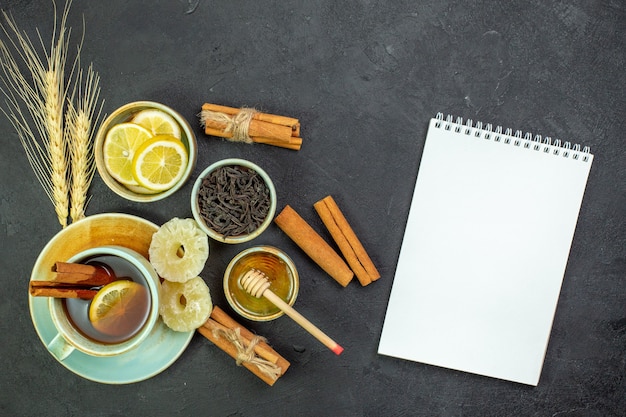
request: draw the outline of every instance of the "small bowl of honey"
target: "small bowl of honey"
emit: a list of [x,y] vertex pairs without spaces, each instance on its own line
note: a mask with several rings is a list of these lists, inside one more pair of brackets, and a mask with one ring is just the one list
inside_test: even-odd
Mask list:
[[270,284],[269,289],[291,306],[295,303],[299,289],[299,277],[293,261],[280,249],[270,246],[256,246],[244,250],[235,256],[230,262],[225,271],[223,284],[226,298],[231,307],[244,318],[255,321],[271,321],[285,314],[281,310],[264,297],[258,298],[248,294],[241,284],[241,279],[244,274],[253,268],[265,274]]

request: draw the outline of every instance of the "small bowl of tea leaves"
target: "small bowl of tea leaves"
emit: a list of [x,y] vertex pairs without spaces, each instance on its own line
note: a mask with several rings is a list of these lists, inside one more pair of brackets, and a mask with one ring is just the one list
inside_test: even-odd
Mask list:
[[194,185],[191,196],[191,206],[193,215],[200,227],[210,238],[223,243],[235,244],[249,241],[260,235],[269,225],[272,221],[276,210],[276,193],[275,188],[268,174],[256,164],[243,159],[230,158],[215,162],[206,168],[199,176]]

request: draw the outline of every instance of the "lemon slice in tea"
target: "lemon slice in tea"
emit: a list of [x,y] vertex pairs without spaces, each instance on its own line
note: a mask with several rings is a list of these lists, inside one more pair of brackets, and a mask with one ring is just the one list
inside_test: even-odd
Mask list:
[[163,191],[172,187],[183,177],[188,160],[187,150],[181,141],[172,136],[166,135],[158,135],[142,144],[137,150],[132,164],[133,174],[136,181],[142,186],[148,189],[158,191]]
[[136,185],[138,184],[133,175],[132,163],[137,149],[146,141],[152,137],[152,133],[143,127],[133,123],[122,123],[112,127],[107,133],[103,145],[103,155],[105,167],[112,177],[121,183],[127,185]]
[[146,287],[136,282],[125,280],[118,280],[104,286],[93,298],[89,307],[89,319],[93,327],[101,333],[111,336],[130,338],[141,329],[149,314],[150,302],[148,291]]
[[181,130],[179,125],[173,117],[163,111],[155,109],[147,109],[141,111],[135,115],[131,121],[142,126],[151,131],[153,135],[170,135],[180,139],[181,137]]

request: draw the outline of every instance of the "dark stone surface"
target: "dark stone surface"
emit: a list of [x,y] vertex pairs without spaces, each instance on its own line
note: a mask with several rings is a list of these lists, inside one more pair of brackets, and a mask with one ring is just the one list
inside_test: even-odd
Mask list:
[[[2,192],[0,220],[2,295],[0,302],[0,414],[8,416],[62,415],[369,416],[623,416],[626,412],[626,237],[625,50],[626,7],[623,1],[383,1],[200,1],[194,12],[187,15],[188,1],[74,2],[69,16],[73,45],[81,36],[83,15],[86,27],[82,59],[100,72],[106,113],[131,100],[156,100],[177,109],[193,124],[200,143],[195,178],[206,165],[226,157],[244,157],[263,166],[275,182],[280,208],[289,203],[318,230],[324,230],[311,205],[329,193],[336,198],[383,274],[379,281],[363,289],[355,282],[343,289],[322,272],[274,225],[252,244],[228,246],[211,243],[211,257],[203,273],[217,304],[226,307],[220,281],[228,260],[244,247],[264,243],[281,247],[293,257],[301,273],[301,292],[295,307],[346,347],[343,355],[336,357],[286,317],[270,323],[241,322],[266,337],[293,365],[271,389],[197,334],[179,360],[164,372],[144,382],[122,386],[103,385],[80,378],[58,364],[39,341],[28,313],[27,284],[34,261],[47,241],[60,230],[51,205],[33,175],[15,132],[5,117],[0,117]],[[531,387],[376,355],[377,347],[429,119],[439,111],[589,145],[595,157],[577,227],[540,383]],[[195,120],[203,102],[257,107],[265,111],[300,118],[304,146],[299,153],[261,145],[238,145],[206,137]],[[147,205],[119,199],[96,175],[87,214],[116,211],[139,215],[160,224],[175,216],[190,217],[189,197],[191,182],[169,199]],[[33,38],[38,26],[47,45],[52,27],[52,1],[4,0],[2,5]],[[556,186],[565,178],[545,178]]]

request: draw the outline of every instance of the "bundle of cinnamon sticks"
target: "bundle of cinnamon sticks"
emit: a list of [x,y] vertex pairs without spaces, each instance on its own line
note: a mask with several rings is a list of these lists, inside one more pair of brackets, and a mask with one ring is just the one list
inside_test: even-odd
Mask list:
[[258,112],[253,109],[243,108],[241,109],[209,103],[204,103],[200,115],[200,120],[207,135],[220,137],[235,141],[262,143],[294,150],[300,150],[302,142],[300,135],[300,123],[298,119],[284,116]]
[[31,296],[39,296],[61,298],[71,298],[92,299],[98,291],[97,288],[117,280],[115,276],[102,267],[76,263],[56,262],[52,269],[56,273],[53,279],[44,281],[33,280],[29,282],[29,292]]
[[199,333],[212,342],[223,351],[236,360],[238,365],[243,366],[266,383],[271,386],[284,374],[291,364],[279,354],[261,337],[254,334],[233,319],[218,306],[214,306],[209,319],[201,327],[197,329]]

